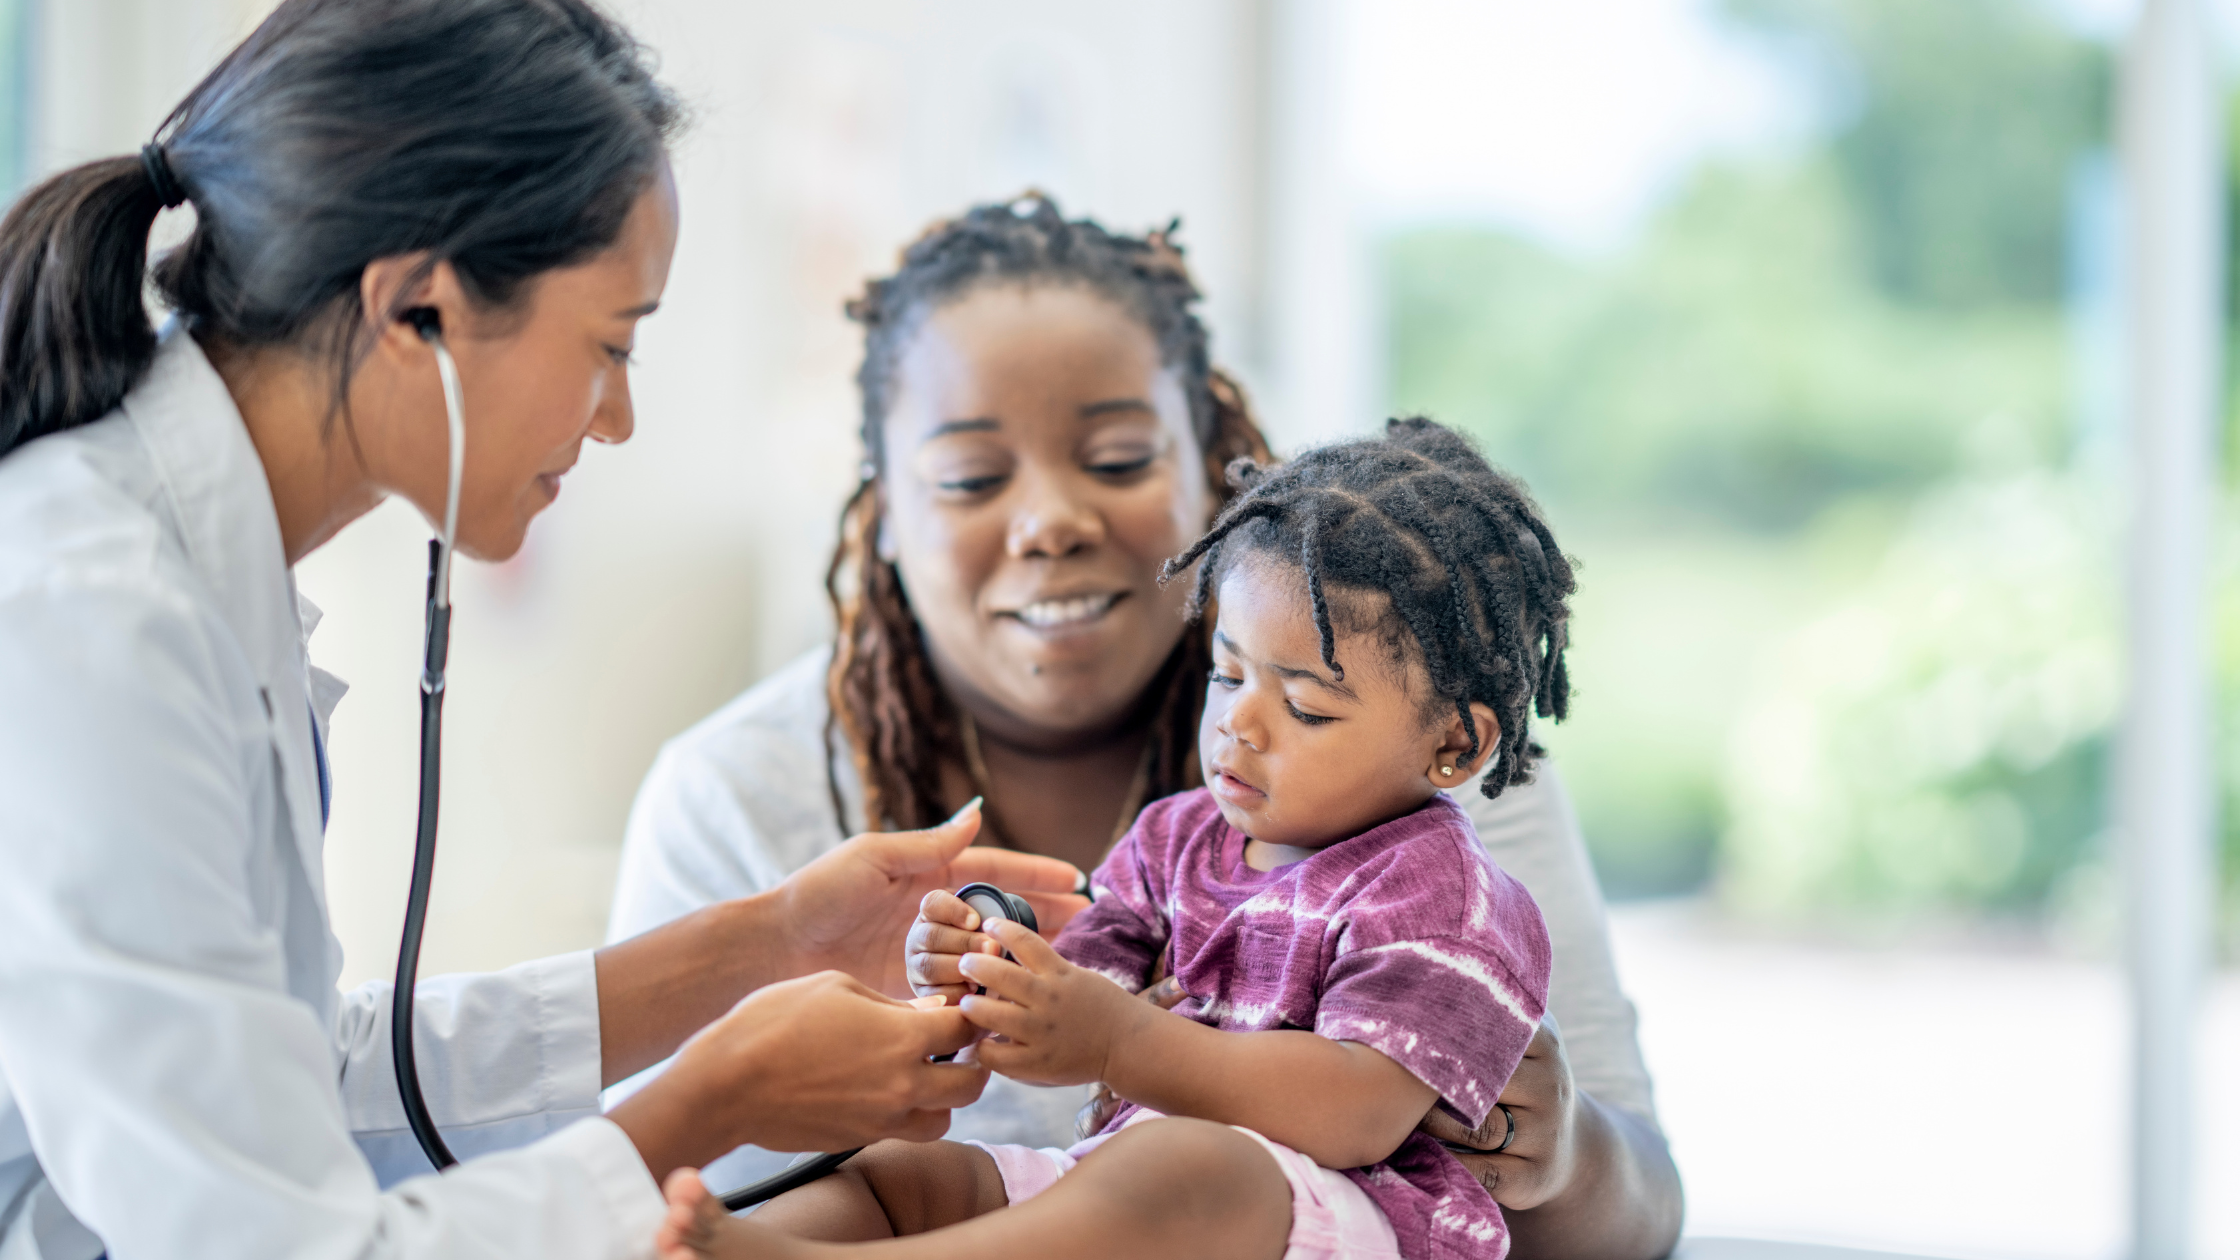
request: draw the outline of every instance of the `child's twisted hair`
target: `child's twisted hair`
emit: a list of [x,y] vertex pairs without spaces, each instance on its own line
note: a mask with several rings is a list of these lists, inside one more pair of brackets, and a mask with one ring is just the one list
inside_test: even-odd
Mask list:
[[[865,357],[858,373],[865,458],[862,480],[843,510],[839,541],[825,581],[838,628],[828,677],[829,725],[843,734],[864,788],[867,825],[918,829],[944,817],[942,766],[958,758],[960,729],[928,663],[920,631],[895,565],[878,554],[886,455],[883,430],[898,364],[913,334],[933,311],[985,284],[1076,284],[1111,300],[1149,331],[1164,363],[1181,381],[1217,502],[1231,497],[1220,471],[1233,460],[1271,458],[1238,384],[1210,364],[1207,331],[1192,308],[1200,296],[1172,236],[1178,223],[1140,237],[1113,233],[1091,220],[1068,221],[1051,198],[1031,191],[1008,202],[977,205],[960,218],[938,222],[904,250],[895,275],[873,280],[845,309],[866,331]],[[1203,634],[1189,632],[1150,687],[1152,756],[1143,800],[1152,800],[1196,784],[1195,735],[1210,659]],[[828,784],[843,830],[846,816],[828,757]]]
[[1226,558],[1261,553],[1280,557],[1303,570],[1324,662],[1341,679],[1328,591],[1335,586],[1349,620],[1367,615],[1350,596],[1388,593],[1391,614],[1418,648],[1434,689],[1429,715],[1454,707],[1471,739],[1470,760],[1480,755],[1480,736],[1469,705],[1484,702],[1500,719],[1499,746],[1481,789],[1488,798],[1531,779],[1531,759],[1542,754],[1527,732],[1530,713],[1559,720],[1567,715],[1569,686],[1564,658],[1573,570],[1522,483],[1492,468],[1465,438],[1424,418],[1391,420],[1383,436],[1322,446],[1274,468],[1244,458],[1231,465],[1228,478],[1241,491],[1201,539],[1163,567],[1165,581],[1200,563],[1186,609],[1198,620]]

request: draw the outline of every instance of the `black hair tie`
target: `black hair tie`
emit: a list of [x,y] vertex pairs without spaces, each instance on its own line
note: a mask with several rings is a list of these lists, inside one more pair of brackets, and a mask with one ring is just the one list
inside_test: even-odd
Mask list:
[[189,199],[171,169],[166,153],[160,143],[151,142],[143,147],[140,153],[141,164],[152,188],[165,208],[175,208]]

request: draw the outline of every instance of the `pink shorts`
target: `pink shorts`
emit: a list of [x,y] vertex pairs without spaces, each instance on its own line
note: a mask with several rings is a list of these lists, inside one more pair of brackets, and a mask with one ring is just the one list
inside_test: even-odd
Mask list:
[[[1339,1172],[1318,1165],[1304,1155],[1248,1129],[1236,1128],[1268,1151],[1283,1172],[1292,1192],[1293,1212],[1284,1260],[1399,1260],[1396,1238],[1389,1221],[1360,1187]],[[1105,1133],[1064,1150],[971,1142],[995,1159],[1010,1205],[1019,1204],[1048,1188],[1111,1135]],[[1144,1108],[1131,1116],[1121,1128],[1166,1117]]]

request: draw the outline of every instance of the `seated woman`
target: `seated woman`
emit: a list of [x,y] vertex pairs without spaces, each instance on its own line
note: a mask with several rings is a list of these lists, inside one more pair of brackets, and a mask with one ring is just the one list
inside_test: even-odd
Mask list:
[[[1550,963],[1545,927],[1526,893],[1487,858],[1461,808],[1441,790],[1491,764],[1481,791],[1490,798],[1531,777],[1530,715],[1563,716],[1569,566],[1525,493],[1452,433],[1421,420],[1393,422],[1387,436],[1319,448],[1274,472],[1240,462],[1238,480],[1249,489],[1168,572],[1201,561],[1188,609],[1196,622],[1217,584],[1220,598],[1199,746],[1208,785],[1151,804],[1097,872],[1098,897],[1049,947],[1016,925],[977,922],[957,897],[929,892],[914,936],[910,971],[945,996],[971,982],[987,992],[959,994],[967,1019],[1001,1039],[979,1043],[980,1059],[1008,1077],[1046,1085],[1101,1081],[1130,1102],[1096,1136],[1069,1149],[885,1142],[836,1175],[776,1200],[750,1223],[731,1221],[689,1169],[670,1178],[664,1260],[809,1254],[764,1230],[827,1243],[903,1238],[878,1254],[962,1258],[1063,1247],[1071,1257],[1500,1258],[1510,1242],[1499,1208],[1456,1157],[1415,1127],[1430,1105],[1482,1124],[1540,1024]],[[1164,958],[1191,996],[1173,1019],[1130,999]],[[1194,1196],[1234,1204],[1213,1227],[1145,1206]]]
[[[1210,365],[1192,279],[1166,233],[1132,237],[1064,217],[1049,199],[1031,196],[936,225],[849,308],[868,334],[861,373],[866,477],[846,508],[829,586],[838,626],[835,645],[791,664],[668,745],[650,773],[632,815],[610,933],[623,937],[715,901],[768,887],[858,829],[914,826],[946,817],[976,793],[989,802],[982,839],[1094,867],[1147,803],[1200,785],[1195,737],[1211,646],[1180,617],[1185,592],[1158,584],[1159,566],[1203,530],[1231,494],[1221,472],[1232,458],[1267,454],[1237,387]],[[1559,778],[1548,766],[1494,801],[1459,787],[1455,793],[1491,855],[1539,901],[1554,949],[1549,1013],[1483,1130],[1472,1133],[1435,1109],[1425,1123],[1435,1135],[1505,1151],[1462,1158],[1504,1207],[1519,1257],[1656,1257],[1679,1230],[1679,1190],[1611,959],[1598,890]],[[1033,1146],[1062,1145],[1088,1089],[1035,1089],[998,1077],[979,1104],[958,1113],[954,1136]],[[710,1183],[743,1182],[785,1161],[751,1150],[710,1167]]]

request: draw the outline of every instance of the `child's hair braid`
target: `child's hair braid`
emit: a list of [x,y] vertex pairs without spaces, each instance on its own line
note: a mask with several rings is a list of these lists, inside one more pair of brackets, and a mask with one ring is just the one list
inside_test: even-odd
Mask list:
[[[1207,331],[1192,308],[1200,296],[1173,236],[1180,221],[1139,237],[1115,233],[1090,220],[1067,220],[1051,197],[1032,191],[1009,201],[975,206],[961,217],[936,223],[903,251],[896,274],[872,281],[845,309],[866,331],[865,357],[857,375],[865,456],[861,482],[843,510],[839,541],[825,581],[838,627],[828,678],[828,745],[837,727],[860,774],[869,826],[924,827],[942,818],[942,766],[958,750],[958,725],[928,665],[919,628],[894,564],[878,555],[886,461],[883,430],[899,360],[922,322],[938,308],[990,283],[1080,285],[1116,303],[1152,335],[1163,363],[1180,377],[1217,503],[1232,495],[1220,471],[1236,458],[1269,460],[1268,447],[1236,382],[1210,364]],[[1203,634],[1189,633],[1153,684],[1152,752],[1145,801],[1193,786],[1199,776],[1194,742],[1209,657]],[[846,825],[837,778],[827,777],[837,817]]]
[[1221,572],[1243,555],[1271,554],[1303,570],[1324,663],[1342,680],[1328,590],[1337,587],[1341,611],[1351,619],[1366,615],[1358,597],[1380,591],[1390,596],[1388,638],[1417,645],[1434,690],[1426,716],[1458,711],[1478,757],[1481,738],[1469,705],[1484,702],[1499,717],[1500,743],[1481,789],[1488,798],[1531,779],[1531,760],[1543,753],[1527,733],[1530,714],[1559,720],[1567,715],[1569,691],[1565,652],[1573,569],[1521,482],[1493,468],[1466,439],[1424,418],[1390,420],[1383,436],[1324,445],[1276,468],[1242,458],[1229,468],[1229,480],[1241,491],[1200,539],[1163,568],[1163,582],[1199,564],[1186,610],[1199,620]]

